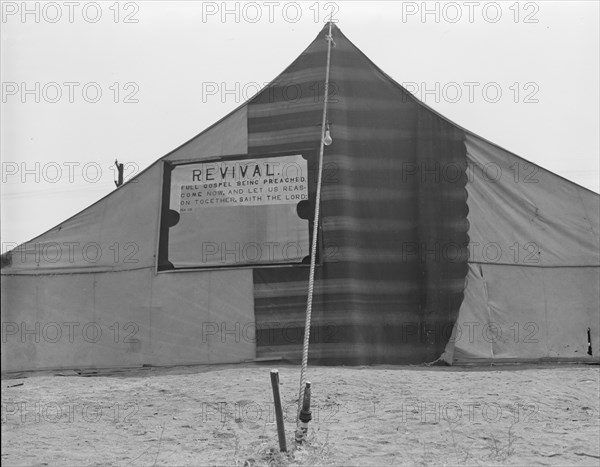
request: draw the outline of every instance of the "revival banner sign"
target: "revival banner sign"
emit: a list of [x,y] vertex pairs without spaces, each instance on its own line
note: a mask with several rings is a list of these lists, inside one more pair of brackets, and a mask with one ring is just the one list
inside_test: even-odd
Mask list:
[[168,213],[163,208],[161,242],[167,241],[169,269],[208,267],[228,267],[273,264],[301,263],[309,254],[308,220],[299,216],[299,203],[308,203],[308,180],[307,161],[299,154],[247,159],[237,159],[189,163],[168,167]]
[[173,170],[171,181],[171,208],[180,212],[191,212],[195,210],[210,207],[239,206],[293,205],[303,200],[308,200],[308,183],[306,169],[306,161],[300,156],[284,156],[264,159],[238,160],[182,165]]

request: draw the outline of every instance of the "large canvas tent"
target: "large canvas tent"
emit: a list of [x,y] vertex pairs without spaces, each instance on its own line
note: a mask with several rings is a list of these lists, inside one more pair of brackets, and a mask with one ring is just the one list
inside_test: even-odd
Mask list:
[[325,148],[319,238],[311,238],[327,51],[326,28],[277,79],[232,113],[159,160],[100,201],[2,257],[2,371],[240,362],[263,358],[299,359],[301,351],[308,278],[307,259],[311,242],[317,242],[318,255],[309,359],[312,363],[349,364],[498,361],[560,359],[597,361],[600,353],[600,309],[599,196],[517,156],[452,123],[423,104],[378,68],[334,26],[328,115],[333,143]]

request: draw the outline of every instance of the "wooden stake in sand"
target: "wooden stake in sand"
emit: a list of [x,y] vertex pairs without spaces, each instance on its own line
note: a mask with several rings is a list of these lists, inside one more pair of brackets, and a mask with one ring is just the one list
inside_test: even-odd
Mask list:
[[275,370],[271,370],[271,381],[273,392],[276,419],[278,435],[280,450],[282,452],[287,452],[285,433],[284,425],[283,414],[280,395],[279,388],[279,375],[278,370],[273,369]]

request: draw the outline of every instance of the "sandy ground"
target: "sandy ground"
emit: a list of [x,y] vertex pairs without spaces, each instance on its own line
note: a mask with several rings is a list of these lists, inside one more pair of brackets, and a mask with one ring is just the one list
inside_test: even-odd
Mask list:
[[[600,466],[600,367],[583,365],[519,366],[465,368],[387,367],[309,367],[308,378],[312,383],[313,416],[307,444],[297,449],[293,440],[299,373],[298,366],[270,364],[144,369],[94,377],[42,375],[2,380],[2,465],[108,465],[131,466],[154,465],[587,465]],[[279,368],[289,450],[289,456],[279,454],[269,374],[270,367]]]

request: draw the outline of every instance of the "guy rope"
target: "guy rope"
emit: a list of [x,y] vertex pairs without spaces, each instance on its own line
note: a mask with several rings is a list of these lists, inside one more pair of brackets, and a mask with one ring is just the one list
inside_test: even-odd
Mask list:
[[[306,376],[311,321],[315,271],[316,265],[316,255],[317,251],[321,193],[324,149],[324,146],[331,144],[329,132],[327,116],[327,109],[329,93],[329,84],[331,53],[332,44],[334,45],[332,34],[332,22],[330,19],[328,32],[326,39],[328,43],[326,71],[324,90],[324,102],[322,115],[320,149],[318,164],[317,183],[311,252],[308,291],[306,310],[305,329],[303,347],[301,371],[300,384],[298,400],[298,415],[296,435],[296,440],[302,442],[306,434],[307,424],[306,417],[302,417],[305,421],[301,421],[301,412],[307,413],[307,405],[304,401],[306,395],[309,403],[310,393],[305,391],[307,385]],[[310,411],[308,411],[308,419],[310,419]],[[305,410],[303,412],[303,401]],[[310,389],[310,382],[308,386]]]

